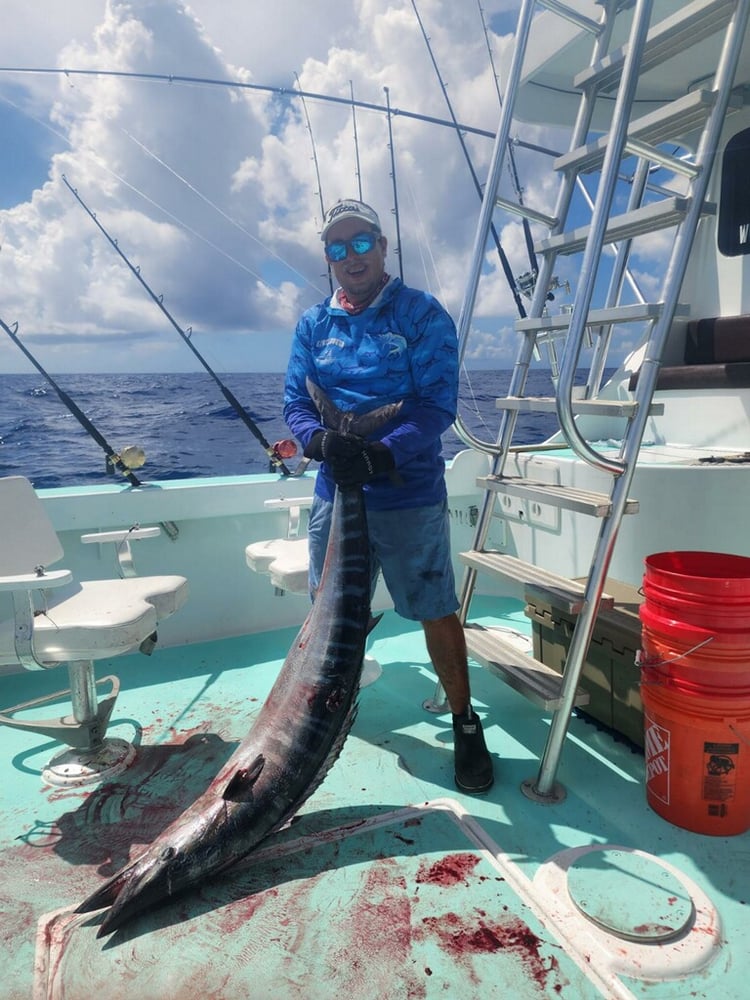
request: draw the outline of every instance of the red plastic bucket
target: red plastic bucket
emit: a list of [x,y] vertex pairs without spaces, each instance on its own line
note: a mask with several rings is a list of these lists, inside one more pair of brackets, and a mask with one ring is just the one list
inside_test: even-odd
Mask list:
[[687,693],[669,684],[658,671],[645,667],[642,673],[641,696],[644,709],[644,743],[646,762],[646,793],[649,806],[669,822],[693,832],[717,836],[731,836],[750,830],[750,696],[739,700],[735,692],[730,697],[705,694]]
[[703,629],[667,618],[644,602],[639,611],[641,622],[641,665],[658,669],[672,685],[688,691],[693,687],[699,694],[707,688],[722,691],[732,689],[739,694],[750,696],[750,631],[729,637],[724,633]]
[[644,601],[639,612],[642,624],[641,695],[644,711],[647,801],[652,808],[670,822],[695,832],[724,836],[738,834],[750,829],[750,558],[721,553],[689,551],[657,553],[646,558],[643,582]]
[[734,633],[750,645],[750,558],[730,554],[695,551],[657,553],[646,557],[643,588],[646,603],[657,613],[668,619],[720,632],[731,638]]

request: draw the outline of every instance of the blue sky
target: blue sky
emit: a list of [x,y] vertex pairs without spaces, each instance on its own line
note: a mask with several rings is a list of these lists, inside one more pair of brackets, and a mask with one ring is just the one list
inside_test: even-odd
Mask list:
[[[454,131],[400,113],[450,118],[411,0],[286,0],[277,6],[233,0],[78,0],[70,6],[40,0],[3,0],[4,26],[0,39],[0,129],[4,139],[0,192],[0,319],[17,324],[21,339],[50,372],[191,371],[198,362],[65,185],[66,178],[183,329],[191,328],[194,344],[216,371],[282,371],[286,364],[292,332],[300,312],[329,293],[319,237],[322,205],[359,193],[379,211],[389,243],[388,269],[434,294],[459,318],[480,202]],[[486,173],[500,110],[495,79],[507,70],[519,0],[418,0],[416,6],[458,120],[489,135],[466,134],[467,147],[480,180]],[[501,368],[511,366],[516,352],[515,305],[495,252],[489,247],[466,359],[467,367]],[[511,217],[502,225],[501,240],[515,276],[530,268],[520,223]],[[10,339],[0,333],[0,371],[33,370]],[[145,79],[146,74],[244,82],[266,90]],[[524,174],[521,183],[543,203],[553,197],[548,177]],[[386,89],[392,110],[394,184],[387,116],[347,101],[385,106]],[[291,96],[294,89],[340,99],[339,103]],[[395,203],[402,241],[397,248]]]

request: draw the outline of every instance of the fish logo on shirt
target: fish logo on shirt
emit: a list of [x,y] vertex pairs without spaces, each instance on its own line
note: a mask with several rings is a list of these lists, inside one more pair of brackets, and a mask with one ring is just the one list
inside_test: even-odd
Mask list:
[[407,342],[406,338],[398,334],[389,331],[382,335],[382,339],[389,347],[386,357],[396,357],[404,353],[407,348]]

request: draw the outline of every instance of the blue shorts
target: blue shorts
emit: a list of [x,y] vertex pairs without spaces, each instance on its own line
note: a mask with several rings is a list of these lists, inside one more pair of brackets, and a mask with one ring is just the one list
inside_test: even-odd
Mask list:
[[[421,622],[443,618],[455,612],[459,607],[450,552],[450,539],[447,501],[435,505],[409,509],[367,511],[373,573],[372,584],[373,593],[380,570],[398,614],[407,619]],[[310,511],[308,530],[310,559],[310,593],[314,594],[318,586],[327,548],[333,504],[315,495]]]

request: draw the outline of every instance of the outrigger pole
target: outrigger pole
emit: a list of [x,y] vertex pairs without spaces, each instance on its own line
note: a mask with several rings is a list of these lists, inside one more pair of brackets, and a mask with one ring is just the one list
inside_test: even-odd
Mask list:
[[288,476],[292,475],[274,446],[270,445],[258,427],[231,391],[226,387],[193,344],[191,338],[192,329],[183,330],[165,306],[161,296],[156,295],[142,276],[138,267],[134,266],[109,233],[86,204],[64,175],[62,175],[63,182],[141,284],[208,373],[214,380],[225,398],[265,450],[272,464],[283,475]]
[[[131,485],[137,487],[143,485],[131,467],[123,458],[121,454],[115,451],[106,439],[70,396],[45,369],[18,337],[18,322],[11,327],[0,317],[0,326],[37,370],[49,383],[54,389],[63,403],[105,453],[107,466],[121,473]],[[178,536],[178,529],[174,522],[160,522],[167,535],[173,540]]]
[[[434,56],[432,48],[417,7],[416,0],[412,0],[412,5],[441,89],[445,99],[448,111],[471,174],[474,185],[481,201],[483,197],[483,190],[474,168],[463,134],[463,129],[457,119],[443,79]],[[503,249],[495,226],[491,222],[490,229],[494,240],[501,265],[521,318],[526,318],[526,312],[518,290],[517,283],[506,255]]]

